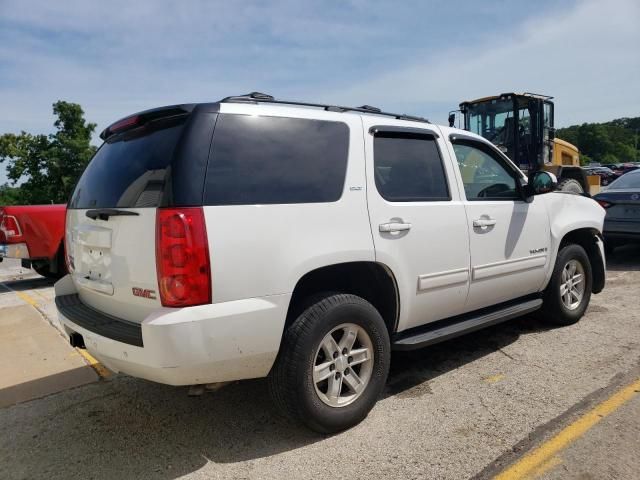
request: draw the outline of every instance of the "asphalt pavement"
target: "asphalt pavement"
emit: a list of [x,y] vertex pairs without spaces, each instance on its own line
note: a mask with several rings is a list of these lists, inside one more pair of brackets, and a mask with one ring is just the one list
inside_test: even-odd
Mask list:
[[[633,385],[640,377],[640,247],[624,247],[608,260],[608,283],[604,292],[594,297],[586,316],[575,326],[551,329],[531,315],[420,351],[394,354],[386,391],[367,419],[355,428],[333,436],[316,435],[277,416],[263,380],[240,382],[199,397],[188,397],[186,388],[173,388],[117,374],[0,409],[0,479],[114,479],[179,479],[259,479],[380,478],[412,479],[516,478],[635,479],[640,468],[640,402]],[[7,296],[15,295],[55,330],[51,283],[31,278],[4,283]],[[12,321],[16,313],[0,304],[0,328]],[[61,334],[56,339],[67,345]],[[36,299],[36,306],[25,300]]]

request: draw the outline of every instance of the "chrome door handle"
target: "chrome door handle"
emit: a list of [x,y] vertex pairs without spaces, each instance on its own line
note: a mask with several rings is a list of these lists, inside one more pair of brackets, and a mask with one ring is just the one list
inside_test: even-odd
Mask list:
[[493,226],[498,222],[494,219],[489,217],[490,218],[483,218],[477,219],[473,221],[473,225],[474,227],[485,228],[491,226]]
[[412,225],[411,223],[397,223],[393,222],[395,223],[391,223],[379,224],[379,232],[387,232],[391,233],[396,232],[407,231],[411,229]]

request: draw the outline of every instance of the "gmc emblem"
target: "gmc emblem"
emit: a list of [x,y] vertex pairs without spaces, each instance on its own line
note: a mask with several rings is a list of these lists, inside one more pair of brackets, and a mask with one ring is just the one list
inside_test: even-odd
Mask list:
[[149,299],[156,299],[156,295],[154,290],[147,289],[143,289],[138,287],[132,287],[132,292],[134,296],[141,297]]

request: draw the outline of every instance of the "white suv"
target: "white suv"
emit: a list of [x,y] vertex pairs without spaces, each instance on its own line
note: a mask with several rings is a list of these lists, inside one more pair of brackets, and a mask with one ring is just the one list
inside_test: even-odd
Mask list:
[[391,351],[418,348],[540,309],[542,318],[557,324],[570,324],[582,317],[592,294],[603,290],[605,279],[602,229],[605,212],[594,200],[573,194],[553,193],[553,176],[539,171],[528,180],[508,158],[481,137],[460,130],[433,125],[424,119],[386,113],[369,106],[354,108],[281,101],[256,93],[211,103],[172,106],[138,113],[115,123],[101,133],[104,142],[82,176],[69,202],[66,225],[66,255],[70,273],[55,285],[59,316],[74,345],[84,347],[112,370],[171,385],[206,384],[267,376],[274,399],[283,412],[318,431],[335,432],[360,422],[374,405],[387,379]]

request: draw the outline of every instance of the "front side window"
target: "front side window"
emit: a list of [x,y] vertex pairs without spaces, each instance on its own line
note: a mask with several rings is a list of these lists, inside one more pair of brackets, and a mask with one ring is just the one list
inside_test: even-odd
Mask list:
[[377,190],[384,199],[395,202],[435,201],[450,200],[447,182],[443,165],[435,139],[431,136],[421,135],[390,133],[377,133],[374,139],[374,171]]
[[454,143],[453,147],[461,174],[467,200],[502,200],[519,199],[515,179],[512,173],[505,168],[501,159],[496,158],[498,154],[489,153],[488,149],[474,146],[469,143]]
[[225,114],[219,116],[215,129],[212,150],[205,181],[204,205],[217,205],[282,204],[332,202],[339,200],[343,191],[348,157],[349,129],[346,124],[339,122],[277,117]]

